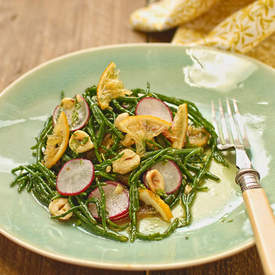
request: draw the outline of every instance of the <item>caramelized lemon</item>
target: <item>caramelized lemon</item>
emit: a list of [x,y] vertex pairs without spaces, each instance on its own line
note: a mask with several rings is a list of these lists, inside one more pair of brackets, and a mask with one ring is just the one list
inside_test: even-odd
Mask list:
[[132,94],[130,93],[132,92],[124,88],[123,82],[119,79],[119,71],[116,70],[116,66],[115,63],[111,62],[106,68],[102,74],[100,78],[99,82],[97,86],[97,97],[99,105],[102,110],[108,108],[111,100],[122,96],[128,95]]
[[53,130],[53,134],[48,136],[46,147],[44,154],[44,165],[48,168],[50,168],[57,163],[57,161],[61,158],[65,151],[68,145],[69,139],[69,126],[67,118],[64,112],[61,112],[61,113],[55,125]]
[[139,155],[143,155],[145,151],[145,144],[146,140],[150,140],[154,137],[165,131],[166,131],[170,128],[172,124],[166,121],[156,117],[149,115],[138,115],[136,116],[131,116],[119,122],[119,128],[124,132],[128,134],[135,142],[136,146],[136,150]]
[[180,149],[185,146],[184,145],[186,137],[187,130],[188,128],[188,113],[187,104],[183,104],[179,106],[176,114],[174,118],[173,125],[171,129],[171,133],[172,147],[178,149]]
[[139,197],[146,205],[150,205],[154,207],[155,209],[161,216],[166,222],[170,222],[170,221],[173,217],[172,213],[168,205],[157,195],[151,191],[147,189],[145,189],[139,188]]

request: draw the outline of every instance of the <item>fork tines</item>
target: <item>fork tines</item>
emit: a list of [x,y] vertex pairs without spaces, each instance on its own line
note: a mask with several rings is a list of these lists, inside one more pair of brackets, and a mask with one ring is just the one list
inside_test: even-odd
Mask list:
[[[247,135],[238,107],[236,99],[229,100],[227,97],[224,104],[222,102],[220,99],[218,102],[218,112],[216,112],[215,106],[213,101],[211,101],[212,113],[212,118],[213,124],[217,132],[219,137],[218,142],[222,145],[222,149],[227,149],[231,148],[235,146],[243,146],[248,149],[249,145]],[[226,111],[224,111],[224,105],[226,107]]]

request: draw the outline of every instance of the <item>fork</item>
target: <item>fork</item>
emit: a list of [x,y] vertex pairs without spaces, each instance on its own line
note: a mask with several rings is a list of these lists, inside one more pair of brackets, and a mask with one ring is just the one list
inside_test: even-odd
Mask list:
[[[256,244],[262,263],[265,274],[270,274],[275,275],[275,218],[274,216],[266,195],[260,184],[260,175],[252,166],[251,162],[246,152],[250,147],[246,131],[235,99],[233,99],[231,103],[227,98],[225,103],[227,111],[225,113],[221,99],[218,104],[219,114],[216,112],[214,102],[211,102],[212,112],[212,118],[213,124],[218,133],[218,148],[221,150],[235,149],[236,155],[236,165],[238,169],[235,180],[240,187],[242,191],[243,198],[254,234]],[[231,105],[233,105],[234,114],[232,111]]]

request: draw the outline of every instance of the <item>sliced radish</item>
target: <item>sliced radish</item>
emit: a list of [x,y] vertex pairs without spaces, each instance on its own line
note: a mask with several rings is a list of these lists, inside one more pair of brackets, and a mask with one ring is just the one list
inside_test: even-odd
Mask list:
[[173,117],[172,113],[170,109],[164,102],[159,99],[158,99],[151,97],[146,97],[139,101],[137,105],[135,113],[137,114],[135,115],[151,115],[162,119],[172,123],[173,119]]
[[[157,170],[161,173],[164,179],[164,189],[167,194],[170,194],[176,192],[179,188],[181,184],[182,180],[182,173],[177,165],[177,164],[170,160],[168,161],[159,162],[151,167],[150,170],[156,169]],[[147,183],[146,182],[146,174],[144,174],[143,180],[144,184],[148,187]]]
[[[106,184],[106,185],[102,187],[105,194],[106,208],[107,214],[109,219],[114,221],[119,220],[126,217],[128,215],[129,207],[129,191],[124,188],[122,188],[120,192],[116,192],[116,188],[121,183],[110,181],[108,181],[104,183]],[[95,203],[90,203],[88,206],[89,210],[91,213],[95,218],[99,218]],[[97,187],[95,190],[90,193],[89,198],[91,197],[99,199],[101,199],[101,195],[99,190]]]
[[65,163],[61,169],[57,177],[57,182],[56,187],[58,192],[63,195],[76,195],[81,193],[85,191],[91,184],[94,178],[94,169],[93,164],[90,160],[84,159],[74,159]]
[[[70,128],[71,131],[75,131],[80,129],[84,127],[87,123],[90,115],[90,112],[88,104],[85,99],[81,96],[77,95],[75,100],[77,100],[78,106],[76,109],[75,105],[71,108],[64,108],[59,105],[54,109],[53,114],[53,124],[55,125],[56,122],[61,111],[64,111],[67,117]],[[75,114],[77,114],[77,118],[75,118]]]

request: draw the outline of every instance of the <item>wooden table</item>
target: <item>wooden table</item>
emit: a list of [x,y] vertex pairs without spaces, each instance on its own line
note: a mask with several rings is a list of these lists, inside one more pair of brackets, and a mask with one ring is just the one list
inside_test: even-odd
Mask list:
[[[81,49],[104,45],[135,42],[170,41],[174,31],[167,32],[160,34],[145,34],[132,31],[129,25],[129,14],[137,8],[146,5],[146,0],[23,0],[0,0],[0,91],[24,73],[45,61],[64,54]],[[54,261],[31,252],[15,244],[4,237],[0,235],[0,275],[40,275],[48,274],[55,275],[70,274],[131,274],[127,271],[107,271],[75,266]],[[156,271],[150,273],[154,275],[193,274],[263,274],[259,258],[255,247],[234,256],[226,259],[196,267],[188,268],[182,270]],[[146,274],[143,272],[133,272],[132,274]]]

